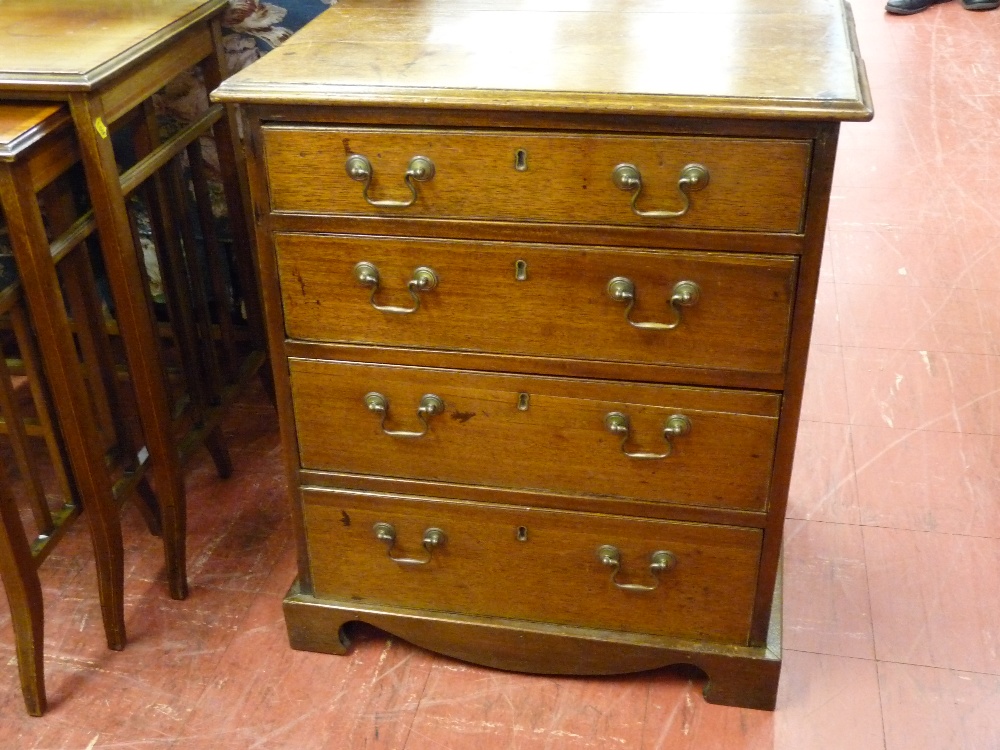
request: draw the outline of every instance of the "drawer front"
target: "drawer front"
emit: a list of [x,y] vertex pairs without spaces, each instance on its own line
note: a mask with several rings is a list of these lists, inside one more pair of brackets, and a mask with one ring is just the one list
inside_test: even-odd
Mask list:
[[[358,216],[386,216],[677,227],[787,233],[801,233],[811,148],[808,141],[766,140],[706,137],[633,136],[339,128],[276,125],[263,128],[272,206],[275,211]],[[619,165],[630,165],[636,169],[631,180],[616,180]],[[693,163],[705,167],[702,176],[684,169]],[[412,165],[424,179],[405,178]],[[432,162],[434,170],[414,162],[416,156]],[[348,160],[356,178],[348,174]]]
[[780,398],[775,394],[553,378],[514,376],[424,368],[331,362],[289,359],[295,417],[302,467],[311,469],[597,497],[762,511],[766,505]]
[[[275,238],[287,334],[299,339],[698,367],[774,374],[783,372],[797,267],[795,258],[717,253],[626,251],[607,248],[559,247],[503,243],[430,241],[375,237],[280,234]],[[419,268],[430,269],[435,280],[433,289],[411,292]],[[622,289],[631,284],[631,295],[613,297],[615,278]],[[378,280],[361,283],[358,274],[371,273],[376,269]]]
[[428,501],[303,489],[304,511],[311,571],[316,596],[417,608],[739,644],[747,642],[762,536],[758,529],[703,525],[447,501]]

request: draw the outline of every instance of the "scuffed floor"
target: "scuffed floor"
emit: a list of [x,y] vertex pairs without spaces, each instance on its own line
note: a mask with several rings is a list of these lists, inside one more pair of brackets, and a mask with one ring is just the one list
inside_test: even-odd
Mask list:
[[696,676],[669,671],[624,679],[557,679],[500,673],[440,658],[370,630],[360,632],[349,658],[290,651],[279,606],[295,570],[274,416],[259,393],[247,397],[227,430],[234,447],[235,477],[219,482],[202,456],[190,475],[190,599],[176,603],[166,596],[159,543],[147,534],[135,510],[126,511],[128,648],[119,654],[105,649],[85,525],[79,524],[43,568],[47,611],[46,662],[51,709],[44,719],[27,718],[20,698],[6,603],[0,602],[0,748],[136,748],[198,750],[387,748],[393,750],[524,748],[740,750],[744,748],[935,750],[1000,748],[1000,250],[1000,12],[970,13],[953,1],[906,18],[885,17],[880,0],[855,0],[855,12],[877,112],[874,122],[843,127],[787,532],[785,563],[785,658],[777,711],[773,714],[706,705]]

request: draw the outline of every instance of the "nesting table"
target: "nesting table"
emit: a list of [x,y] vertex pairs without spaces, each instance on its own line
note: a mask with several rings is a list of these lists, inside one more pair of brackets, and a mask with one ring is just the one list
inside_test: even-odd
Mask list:
[[[12,311],[12,321],[29,384],[44,397],[50,390],[59,427],[42,424],[48,438],[56,444],[49,453],[58,475],[66,462],[75,480],[62,488],[64,505],[52,511],[40,486],[26,498],[35,515],[36,534],[29,537],[22,528],[16,505],[4,503],[0,568],[11,609],[22,688],[28,712],[40,716],[46,709],[43,654],[44,612],[38,569],[84,506],[87,511],[97,573],[99,598],[108,647],[120,650],[125,644],[122,531],[119,519],[120,503],[135,496],[157,532],[156,503],[145,476],[148,463],[131,440],[117,395],[116,377],[104,317],[91,262],[88,240],[97,230],[92,212],[78,210],[74,194],[74,172],[80,159],[72,122],[65,104],[0,103],[0,203],[16,265],[17,279],[4,289],[25,301]],[[16,408],[5,404],[8,431],[18,430]],[[27,456],[20,470],[27,477],[34,475],[33,457]],[[24,442],[24,434],[14,435],[13,446]]]
[[[0,34],[0,98],[66,103],[86,173],[86,181],[135,394],[145,442],[161,508],[170,593],[177,599],[186,595],[184,459],[202,444],[211,451],[222,476],[232,470],[218,424],[227,405],[265,360],[264,338],[253,265],[253,248],[242,195],[242,161],[236,158],[234,115],[206,102],[199,117],[169,138],[159,138],[151,96],[192,66],[201,70],[206,88],[216,87],[225,75],[219,22],[227,0],[164,0],[154,3],[114,0],[62,2],[51,0],[13,0],[4,4],[4,22]],[[191,233],[173,244],[173,259],[161,269],[170,284],[168,308],[187,378],[187,395],[175,399],[161,346],[157,315],[150,298],[149,283],[127,206],[130,195],[149,190],[160,227],[174,226],[185,208],[177,161],[186,151],[202,210],[200,221],[206,242],[215,242],[212,217],[203,210],[206,194],[199,139],[207,135],[215,136],[233,239],[232,262],[246,311],[248,344],[236,356],[228,314],[209,315],[200,262]],[[134,163],[123,164],[113,145],[114,131],[132,129],[142,134]],[[218,339],[228,346],[227,361],[220,364],[214,350]],[[176,415],[185,403],[195,415],[181,426]],[[217,304],[227,292],[221,281],[214,286]],[[212,262],[215,250],[209,247],[207,264]]]

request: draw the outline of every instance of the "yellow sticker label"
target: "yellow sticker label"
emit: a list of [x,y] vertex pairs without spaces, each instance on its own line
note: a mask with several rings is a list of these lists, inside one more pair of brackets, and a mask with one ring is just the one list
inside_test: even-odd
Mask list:
[[105,139],[108,137],[108,130],[101,117],[97,117],[94,124],[96,130],[101,137]]

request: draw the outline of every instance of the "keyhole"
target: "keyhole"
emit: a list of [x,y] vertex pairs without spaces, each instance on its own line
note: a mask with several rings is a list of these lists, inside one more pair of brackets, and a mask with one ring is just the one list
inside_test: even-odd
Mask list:
[[527,528],[523,526],[518,526],[516,533],[516,540],[523,542],[527,541],[528,536],[528,532]]
[[528,277],[528,269],[527,262],[522,259],[518,259],[515,264],[515,279],[518,281],[525,281]]
[[528,167],[527,162],[527,152],[523,149],[517,149],[515,157],[515,164],[514,166],[516,171],[523,172],[527,171]]

